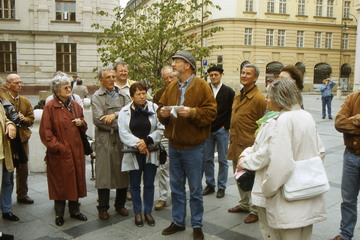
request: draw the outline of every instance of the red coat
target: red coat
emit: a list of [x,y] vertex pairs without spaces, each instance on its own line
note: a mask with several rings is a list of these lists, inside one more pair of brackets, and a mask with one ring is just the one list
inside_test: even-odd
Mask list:
[[[87,195],[85,172],[85,157],[82,142],[78,128],[75,124],[71,122],[75,117],[75,111],[70,112],[61,104],[55,99],[45,104],[39,130],[41,140],[47,149],[45,160],[47,164],[47,174],[49,197],[52,200],[66,200],[75,201]],[[83,119],[83,112],[81,106],[74,101],[73,100],[73,105],[79,118]],[[86,126],[80,129],[85,132],[87,128]]]

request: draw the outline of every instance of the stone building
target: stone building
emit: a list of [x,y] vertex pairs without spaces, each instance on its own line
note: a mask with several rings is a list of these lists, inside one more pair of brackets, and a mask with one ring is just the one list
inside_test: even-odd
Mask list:
[[[63,71],[72,75],[77,75],[85,80],[86,85],[95,83],[93,68],[101,65],[100,58],[97,52],[96,40],[94,39],[95,30],[91,27],[93,23],[101,22],[104,26],[113,22],[112,9],[120,3],[116,0],[8,0],[0,0],[0,77],[4,80],[7,74],[12,73],[16,73],[20,75],[24,82],[25,86],[48,86],[49,79],[51,79],[54,72],[59,71]],[[109,12],[110,17],[100,17],[96,13],[101,10]]]
[[[263,90],[267,82],[276,77],[282,67],[289,64],[295,64],[304,74],[305,87],[303,91],[313,91],[325,77],[330,77],[340,85],[345,90],[351,90],[354,83],[354,78],[357,14],[356,9],[357,1],[345,0],[223,0],[213,0],[213,2],[221,7],[220,11],[214,9],[210,10],[213,14],[209,16],[202,16],[199,12],[198,17],[203,19],[204,24],[199,26],[195,31],[200,32],[201,28],[205,29],[211,26],[224,26],[224,31],[215,34],[212,38],[206,39],[203,44],[222,45],[222,49],[214,50],[207,60],[208,65],[213,64],[222,65],[225,69],[223,80],[236,90],[239,86],[240,67],[247,63],[254,63],[260,68],[261,72],[258,84]],[[141,4],[150,4],[156,0],[132,0],[128,2],[127,7],[133,8]]]

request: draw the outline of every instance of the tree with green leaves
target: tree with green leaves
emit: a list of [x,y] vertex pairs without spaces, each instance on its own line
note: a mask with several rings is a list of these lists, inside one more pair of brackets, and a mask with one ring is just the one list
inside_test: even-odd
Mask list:
[[[99,30],[99,34],[96,35],[98,48],[103,65],[108,65],[120,60],[127,62],[130,66],[130,77],[135,80],[145,80],[152,83],[157,87],[161,84],[160,77],[162,67],[169,64],[172,55],[179,50],[188,50],[199,60],[210,55],[212,49],[222,47],[220,46],[203,46],[202,42],[224,28],[220,27],[204,27],[202,20],[212,14],[205,9],[220,9],[220,7],[214,4],[209,0],[187,0],[183,1],[173,0],[162,0],[149,5],[142,4],[134,9],[117,7],[114,10],[116,20],[108,27],[103,26],[99,23],[92,25],[95,29]],[[105,12],[99,12],[100,15],[109,15]]]

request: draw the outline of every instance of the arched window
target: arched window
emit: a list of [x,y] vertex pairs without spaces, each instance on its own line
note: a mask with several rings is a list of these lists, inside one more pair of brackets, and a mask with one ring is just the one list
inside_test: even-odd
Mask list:
[[266,76],[265,80],[266,82],[266,86],[279,76],[281,69],[285,66],[281,63],[279,62],[272,62],[268,64],[267,63],[266,70]]
[[344,64],[341,66],[340,81],[340,87],[341,87],[343,91],[348,91],[349,80],[350,76],[352,70],[350,65],[348,64]]
[[325,63],[318,63],[320,64],[316,64],[314,68],[314,84],[321,84],[323,79],[329,78],[332,72],[331,66]]
[[295,64],[295,67],[302,72],[303,76],[306,71],[306,68],[304,64],[301,62],[299,62]]

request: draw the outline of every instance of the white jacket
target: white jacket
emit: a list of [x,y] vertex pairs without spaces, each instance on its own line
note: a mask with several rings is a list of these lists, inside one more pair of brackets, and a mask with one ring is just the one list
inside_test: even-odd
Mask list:
[[282,187],[292,173],[296,161],[309,159],[316,156],[324,157],[325,150],[316,129],[316,125],[310,113],[303,110],[297,105],[290,111],[281,112],[277,120],[273,135],[269,145],[270,162],[262,186],[262,190],[263,194],[266,198],[266,209],[269,226],[276,229],[287,229],[304,227],[326,219],[324,196],[320,196],[305,200],[293,201],[288,201],[283,198],[282,191]]
[[[124,148],[135,147],[137,143],[140,139],[133,135],[130,129],[131,110],[130,107],[133,104],[129,104],[124,107],[121,110],[118,117],[118,125],[119,135],[121,140],[124,144]],[[159,144],[163,136],[164,127],[158,120],[156,112],[158,107],[157,105],[147,100],[148,110],[153,112],[156,114],[149,115],[149,119],[151,126],[150,133],[149,135],[153,140],[155,146]],[[121,171],[126,171],[135,170],[139,169],[139,168],[135,153],[124,153],[122,163]],[[146,160],[146,163],[152,163],[159,167],[159,161],[158,159],[159,151],[152,151]]]
[[241,154],[239,158],[241,167],[252,171],[256,171],[254,183],[251,193],[252,204],[258,206],[265,208],[265,204],[266,200],[262,193],[262,183],[268,166],[270,162],[269,153],[269,143],[273,133],[276,122],[276,115],[275,119],[273,118],[269,119],[261,125],[260,129],[257,135],[253,146],[246,148]]

